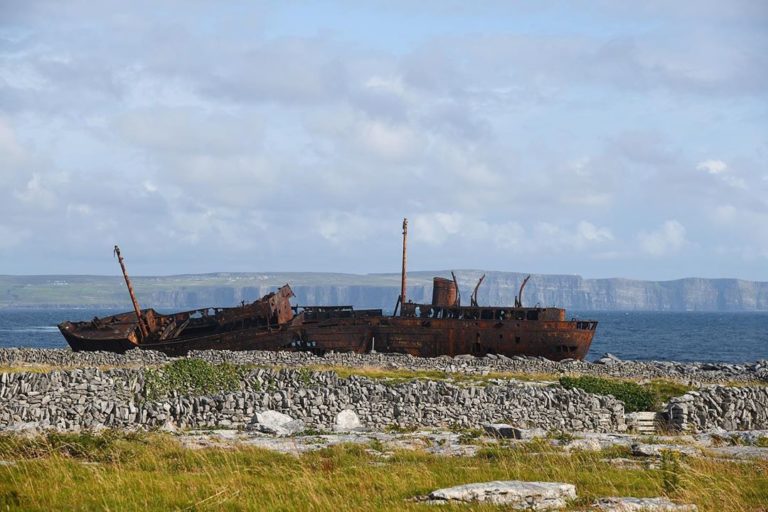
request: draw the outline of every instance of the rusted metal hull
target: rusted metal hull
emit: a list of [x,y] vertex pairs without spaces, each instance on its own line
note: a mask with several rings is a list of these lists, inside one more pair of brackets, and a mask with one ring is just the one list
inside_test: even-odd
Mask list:
[[381,310],[354,310],[352,306],[292,307],[289,299],[295,295],[288,284],[252,303],[228,308],[208,308],[165,315],[159,314],[151,309],[141,310],[135,296],[119,248],[114,246],[135,311],[84,322],[64,322],[58,327],[74,351],[97,350],[120,352],[135,348],[160,351],[170,355],[183,355],[192,350],[301,350],[321,353],[336,351],[402,353],[425,357],[468,354],[483,356],[488,354],[542,356],[552,360],[583,359],[587,354],[597,325],[595,321],[566,321],[563,308],[522,308],[522,293],[530,275],[522,283],[513,307],[480,307],[477,300],[478,290],[485,276],[481,277],[474,289],[469,307],[462,307],[456,276],[452,273],[452,281],[439,277],[434,278],[432,304],[418,304],[406,299],[406,244],[408,221],[404,218],[401,287],[394,316],[383,315]]
[[[490,319],[486,320],[471,320],[448,318],[392,317],[381,315],[341,318],[332,317],[314,321],[299,313],[289,322],[273,328],[261,326],[238,329],[212,329],[195,332],[172,339],[135,343],[129,335],[134,333],[124,320],[132,316],[136,330],[135,314],[124,313],[114,336],[95,336],[93,330],[73,329],[67,321],[59,327],[73,350],[102,350],[120,352],[137,347],[143,349],[160,351],[170,355],[183,355],[192,350],[303,350],[321,354],[329,351],[365,353],[369,351],[403,353],[424,357],[467,354],[482,356],[488,354],[542,356],[552,360],[559,360],[567,358],[583,359],[588,352],[595,330],[596,322],[553,320]],[[109,324],[112,317],[102,320],[101,324]]]

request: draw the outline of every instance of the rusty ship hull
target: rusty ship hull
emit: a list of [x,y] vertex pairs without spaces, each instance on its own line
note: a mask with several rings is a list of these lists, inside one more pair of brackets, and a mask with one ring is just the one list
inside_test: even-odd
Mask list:
[[[431,318],[427,316],[385,316],[379,310],[357,311],[351,308],[336,308],[331,312],[318,315],[313,308],[307,308],[283,324],[264,325],[220,326],[213,320],[209,326],[196,326],[171,338],[139,341],[139,329],[135,314],[131,312],[100,319],[96,322],[64,322],[58,327],[74,351],[99,350],[121,352],[134,348],[159,351],[173,356],[184,355],[193,350],[269,350],[308,351],[318,354],[335,351],[399,353],[422,357],[449,356],[464,354],[483,356],[487,354],[541,356],[552,360],[583,359],[588,352],[597,322],[559,319],[561,310],[550,308],[459,308],[458,313],[471,313],[479,318]],[[554,313],[550,319],[526,319],[531,316],[546,317],[548,313]],[[156,321],[163,322],[165,316],[154,313]],[[152,310],[144,310],[143,314],[153,314]],[[480,318],[484,313],[494,318]],[[500,318],[504,312],[509,319]],[[190,313],[179,313],[183,317]]]
[[123,352],[135,348],[160,351],[173,356],[184,355],[193,350],[276,350],[309,351],[320,354],[331,351],[364,353],[369,352],[399,353],[422,357],[496,354],[510,357],[519,355],[540,356],[553,360],[583,359],[589,350],[598,322],[590,320],[566,320],[565,310],[560,308],[523,307],[522,294],[529,277],[523,280],[513,306],[479,306],[476,295],[484,277],[480,278],[472,294],[469,306],[462,306],[457,279],[434,278],[432,303],[415,303],[406,300],[406,248],[407,220],[404,220],[401,291],[393,315],[385,315],[380,309],[356,310],[351,306],[292,306],[290,300],[294,295],[290,287],[286,285],[252,303],[226,308],[206,308],[170,314],[160,314],[153,310],[140,308],[118,247],[113,250],[119,261],[134,311],[83,322],[62,322],[58,327],[73,350]]

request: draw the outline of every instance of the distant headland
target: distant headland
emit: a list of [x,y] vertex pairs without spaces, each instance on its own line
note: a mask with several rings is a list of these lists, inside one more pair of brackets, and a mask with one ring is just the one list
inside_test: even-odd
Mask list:
[[[210,306],[228,306],[257,299],[277,286],[290,283],[296,294],[295,303],[353,305],[359,308],[375,308],[392,309],[397,299],[400,283],[400,273],[362,274],[284,272],[222,273],[190,275],[133,277],[138,298],[148,307],[177,309]],[[768,282],[756,282],[733,279],[688,278],[668,281],[646,281],[618,278],[586,279],[576,275],[542,275],[533,274],[526,290],[526,302],[530,305],[556,305],[574,310],[679,311],[768,311]],[[121,276],[86,276],[46,275],[42,276],[0,276],[0,308],[130,307],[130,301]],[[456,270],[462,295],[467,300],[480,275],[487,274],[478,293],[478,301],[482,304],[512,304],[525,273],[472,270]],[[415,301],[428,300],[432,292],[432,277],[436,275],[450,276],[450,271],[416,271],[409,274],[408,296]]]

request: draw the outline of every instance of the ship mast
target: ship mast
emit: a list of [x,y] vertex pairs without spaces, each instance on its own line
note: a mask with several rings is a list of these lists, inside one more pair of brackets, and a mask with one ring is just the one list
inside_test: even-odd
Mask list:
[[406,278],[407,256],[407,250],[406,246],[407,240],[407,229],[408,223],[407,218],[404,218],[402,227],[403,229],[403,250],[402,261],[401,284],[401,288],[400,301],[401,305],[404,305],[406,301]]
[[120,264],[125,282],[127,286],[134,309],[137,319],[139,328],[143,337],[147,337],[148,331],[144,319],[141,314],[141,311],[130,280],[127,274],[126,268],[119,248],[116,244],[114,247],[114,253],[117,257]]

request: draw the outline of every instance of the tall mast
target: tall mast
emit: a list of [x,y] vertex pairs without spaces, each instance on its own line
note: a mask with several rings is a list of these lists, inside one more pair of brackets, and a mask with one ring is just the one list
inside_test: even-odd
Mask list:
[[406,279],[407,257],[407,249],[406,245],[407,241],[407,229],[408,223],[407,218],[404,218],[403,223],[403,249],[402,262],[401,285],[401,294],[400,296],[401,300],[401,304],[404,305],[406,301]]
[[121,267],[122,271],[130,296],[137,319],[139,328],[143,337],[147,337],[148,331],[141,313],[140,307],[136,298],[134,292],[131,282],[127,274],[126,268],[119,248],[116,244],[114,247],[114,253],[117,257]]

